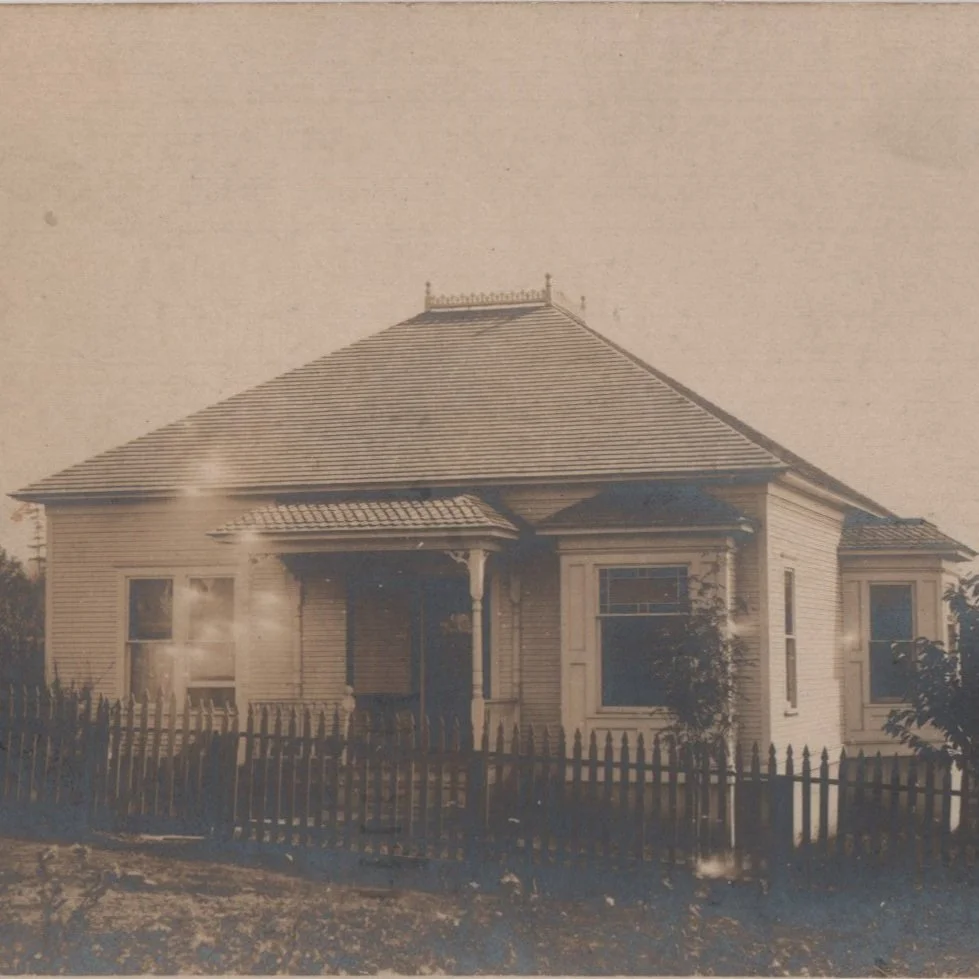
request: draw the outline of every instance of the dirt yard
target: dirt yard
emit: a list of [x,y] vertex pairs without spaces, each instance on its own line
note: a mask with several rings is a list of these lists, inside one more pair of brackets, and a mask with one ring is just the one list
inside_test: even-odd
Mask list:
[[531,876],[505,872],[426,889],[411,886],[410,871],[366,870],[339,883],[326,869],[312,871],[289,853],[272,854],[251,865],[196,858],[149,844],[115,841],[78,847],[5,837],[0,842],[0,973],[88,973],[435,974],[439,973],[817,975],[979,975],[979,890],[968,880],[916,888],[899,879],[859,883],[849,891],[812,895],[764,890],[759,883],[649,874],[646,894],[615,892],[568,901],[540,892]]

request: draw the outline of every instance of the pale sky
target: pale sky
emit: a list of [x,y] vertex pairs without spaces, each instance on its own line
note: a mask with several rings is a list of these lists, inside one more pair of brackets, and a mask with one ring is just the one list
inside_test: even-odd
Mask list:
[[[905,515],[933,518],[947,531],[979,547],[979,460],[973,435],[979,339],[979,7],[898,6],[453,5],[0,7],[0,493],[12,490],[420,311],[426,278],[440,291],[540,288],[546,271],[569,296],[587,295],[588,321],[615,340],[838,477]],[[0,543],[23,554],[27,531],[8,520],[15,504],[5,497],[0,509]]]

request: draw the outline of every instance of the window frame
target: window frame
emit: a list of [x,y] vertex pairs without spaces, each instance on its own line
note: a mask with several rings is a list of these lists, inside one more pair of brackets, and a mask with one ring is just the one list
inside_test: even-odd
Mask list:
[[798,663],[798,599],[796,570],[787,566],[783,571],[783,636],[785,679],[785,711],[789,714],[797,713],[799,700]]
[[[881,579],[871,579],[866,582],[866,633],[864,639],[864,653],[867,671],[866,702],[870,707],[884,707],[907,702],[903,697],[891,697],[875,698],[873,686],[873,645],[879,642],[912,642],[918,633],[918,594],[917,581],[904,579],[897,580]],[[873,635],[873,598],[874,588],[889,588],[897,587],[907,589],[910,599],[910,637],[906,639],[874,640]]]
[[[242,677],[240,654],[241,646],[238,630],[242,608],[240,577],[235,570],[226,568],[182,569],[164,568],[140,568],[122,572],[121,589],[122,615],[121,630],[123,667],[121,673],[121,695],[125,700],[132,696],[138,703],[144,692],[136,693],[132,687],[132,647],[141,641],[130,639],[131,617],[131,582],[136,581],[170,580],[172,584],[171,639],[159,641],[186,649],[190,644],[190,605],[188,598],[192,581],[203,579],[229,579],[232,583],[231,616],[231,641],[234,675],[233,679],[190,679],[189,670],[185,660],[182,669],[174,669],[172,691],[180,708],[190,705],[192,691],[202,689],[232,690],[232,702],[237,703]],[[156,690],[147,691],[150,702],[156,697]],[[165,700],[171,693],[164,691]]]
[[[668,563],[638,562],[595,565],[597,596],[595,626],[597,637],[596,651],[597,685],[597,710],[602,713],[643,714],[663,712],[669,710],[665,705],[643,704],[605,704],[605,677],[604,620],[642,619],[674,619],[690,616],[690,594],[689,583],[692,566],[688,563],[672,561]],[[611,602],[606,603],[606,576],[616,571],[677,571],[677,579],[681,584],[677,608],[653,611],[613,612],[604,610]],[[634,603],[638,605],[651,603]]]

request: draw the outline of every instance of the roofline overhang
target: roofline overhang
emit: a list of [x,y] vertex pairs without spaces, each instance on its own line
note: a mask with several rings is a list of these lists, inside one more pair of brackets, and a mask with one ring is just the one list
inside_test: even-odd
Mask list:
[[838,552],[841,557],[937,557],[960,563],[971,561],[977,557],[979,553],[965,546],[955,547],[950,545],[945,547],[918,547],[914,548],[900,547],[858,548],[839,547]]
[[594,527],[570,528],[537,528],[537,533],[542,536],[561,537],[567,536],[634,535],[644,535],[653,534],[661,536],[672,535],[709,536],[723,536],[736,533],[753,534],[755,529],[750,520],[730,524],[709,526],[683,525],[644,527],[627,526],[619,527],[611,526],[598,528]]
[[499,550],[505,543],[519,539],[519,532],[493,528],[454,528],[438,530],[400,531],[316,532],[304,531],[293,533],[250,531],[209,532],[208,536],[220,543],[244,545],[248,551],[290,554],[312,553],[341,553],[347,551],[386,550],[403,551],[483,548]]
[[403,480],[381,480],[366,482],[287,484],[272,484],[241,486],[212,486],[189,495],[177,487],[152,489],[126,488],[92,491],[32,491],[28,488],[8,494],[11,499],[44,504],[121,500],[191,499],[212,497],[283,497],[325,494],[411,491],[420,487],[445,489],[463,487],[504,489],[510,487],[558,484],[569,485],[589,485],[597,483],[656,482],[682,483],[687,482],[746,483],[766,482],[787,471],[785,466],[739,469],[723,469],[675,471],[660,473],[646,471],[613,471],[585,474],[543,474],[485,477],[463,477]]

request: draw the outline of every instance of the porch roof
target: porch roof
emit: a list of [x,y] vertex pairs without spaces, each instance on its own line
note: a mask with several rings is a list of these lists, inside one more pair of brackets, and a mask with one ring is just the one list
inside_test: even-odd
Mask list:
[[520,531],[514,523],[474,493],[464,493],[450,496],[342,499],[271,504],[257,508],[210,532],[210,536],[222,540],[238,538],[246,534],[277,537],[302,538],[316,536],[362,536],[374,534],[463,533],[487,534],[491,536],[516,537]]
[[589,530],[678,530],[683,531],[708,530],[712,531],[735,530],[749,532],[753,530],[753,522],[736,507],[711,495],[696,485],[628,484],[609,489],[560,511],[545,520],[539,528],[540,532],[551,534]]
[[839,549],[845,552],[885,551],[911,551],[941,553],[958,556],[961,561],[978,556],[975,550],[943,533],[932,523],[922,518],[879,517],[855,511],[847,516]]

